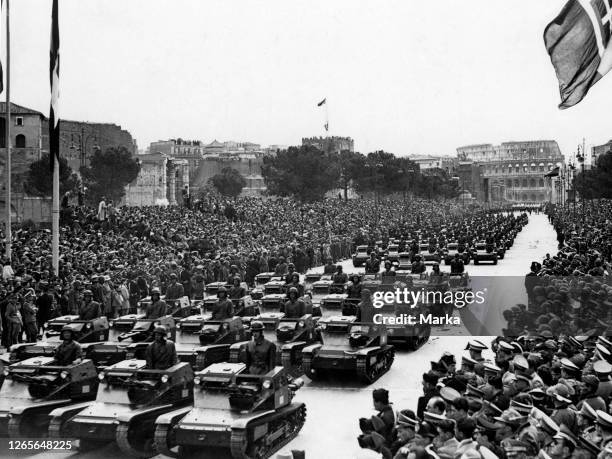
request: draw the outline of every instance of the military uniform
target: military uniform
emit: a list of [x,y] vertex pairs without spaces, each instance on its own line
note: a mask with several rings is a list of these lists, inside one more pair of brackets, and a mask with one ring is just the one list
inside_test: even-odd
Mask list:
[[95,301],[91,301],[90,303],[82,305],[79,314],[79,320],[91,320],[97,318],[101,316],[101,304]]
[[184,290],[183,285],[179,284],[180,283],[175,283],[167,287],[166,294],[166,300],[177,300],[182,297],[184,296]]
[[365,273],[368,274],[375,274],[379,272],[380,268],[380,262],[378,259],[374,258],[375,259],[369,258],[371,259],[366,260],[365,267]]
[[232,317],[233,313],[233,304],[230,299],[225,298],[217,301],[211,308],[212,316],[212,320],[224,320]]
[[290,300],[285,303],[284,308],[285,317],[290,318],[298,318],[302,317],[305,313],[305,306],[304,301],[299,298],[295,300]]
[[174,343],[169,340],[165,340],[162,344],[155,341],[150,344],[149,345],[146,350],[145,356],[147,364],[147,368],[152,369],[164,370],[176,364],[178,361]]
[[54,357],[57,364],[61,366],[70,365],[74,360],[82,358],[82,350],[80,344],[74,341],[67,342],[62,342],[55,351]]
[[264,374],[274,368],[276,361],[276,345],[265,339],[258,343],[254,340],[249,342],[247,348],[247,367],[250,374],[259,375]]
[[157,319],[162,317],[166,315],[168,309],[167,305],[164,301],[160,299],[147,306],[146,311],[146,319]]

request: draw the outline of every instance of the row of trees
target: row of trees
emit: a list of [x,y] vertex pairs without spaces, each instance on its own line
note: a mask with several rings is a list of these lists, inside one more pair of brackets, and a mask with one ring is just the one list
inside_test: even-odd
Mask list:
[[323,152],[312,146],[305,145],[300,147],[291,147],[272,156],[265,157],[262,172],[269,193],[278,196],[292,196],[304,201],[320,200],[329,190],[342,189],[346,198],[348,189],[352,187],[359,193],[373,193],[378,196],[400,193],[432,198],[437,197],[451,198],[457,196],[459,191],[456,184],[444,171],[440,170],[426,176],[421,173],[417,164],[407,158],[397,157],[391,153],[380,151],[373,152],[366,155],[357,152],[343,151],[339,154]]
[[607,153],[600,155],[597,159],[594,167],[588,170],[580,171],[576,176],[574,180],[574,188],[580,195],[584,199],[612,198],[612,151],[608,151]]
[[[94,205],[104,196],[116,202],[120,201],[125,192],[125,186],[134,180],[138,175],[140,168],[139,164],[125,147],[110,148],[103,152],[98,149],[91,158],[89,167],[82,167],[80,171],[81,179],[70,167],[65,158],[60,157],[60,194],[63,195],[69,192],[76,192],[80,186],[87,188],[87,197]],[[32,195],[47,196],[52,195],[52,177],[50,173],[50,159],[49,154],[44,154],[41,159],[31,164],[28,172],[28,176],[25,185],[25,191]]]

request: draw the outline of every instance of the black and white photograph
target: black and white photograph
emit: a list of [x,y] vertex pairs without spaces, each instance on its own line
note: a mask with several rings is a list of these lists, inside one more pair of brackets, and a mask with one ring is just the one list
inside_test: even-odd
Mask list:
[[612,124],[609,120],[612,81],[612,0],[381,0],[0,0],[0,457],[38,459],[176,459],[612,459]]

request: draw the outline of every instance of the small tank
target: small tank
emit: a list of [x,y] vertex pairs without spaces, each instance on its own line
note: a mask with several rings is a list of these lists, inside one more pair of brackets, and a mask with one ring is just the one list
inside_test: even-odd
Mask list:
[[388,371],[394,361],[394,346],[387,344],[387,332],[383,326],[370,323],[356,322],[356,316],[334,316],[320,319],[318,323],[322,343],[310,345],[303,348],[302,353],[302,366],[305,375],[312,379],[316,379],[326,373],[342,373],[355,375],[362,381],[369,384],[377,380],[380,376]]
[[164,326],[168,331],[167,338],[174,341],[176,337],[176,326],[174,318],[170,316],[167,316],[156,319],[135,318],[132,322],[131,330],[115,335],[115,340],[104,343],[96,343],[89,346],[85,349],[85,354],[88,358],[92,359],[97,367],[106,367],[127,359],[134,358],[143,358],[145,350],[148,344],[154,340],[153,331],[156,326]]
[[146,369],[146,361],[132,359],[117,363],[107,368],[98,375],[99,384],[94,402],[86,407],[59,409],[50,412],[54,428],[51,436],[59,438],[79,438],[79,449],[83,451],[99,447],[111,441],[116,441],[122,452],[132,457],[146,458],[157,454],[153,446],[156,418],[162,414],[192,403],[194,374],[189,364],[181,362],[165,370]]
[[172,456],[197,453],[201,457],[213,458],[230,456],[235,459],[268,458],[298,435],[306,419],[306,406],[302,403],[293,402],[294,394],[304,383],[299,379],[292,381],[281,366],[264,375],[247,375],[245,365],[241,363],[216,363],[197,373],[195,379],[193,408],[173,411],[157,418],[155,436],[156,450],[165,455]]
[[[98,343],[107,342],[109,335],[109,324],[106,317],[102,317],[90,320],[79,320],[77,316],[64,316],[67,317],[77,317],[77,318],[63,323],[62,327],[70,327],[73,331],[73,340],[82,344],[82,348],[85,350],[93,343]],[[38,356],[46,356],[53,357],[57,348],[62,343],[61,332],[54,329],[48,329],[45,333],[45,340],[35,343],[22,343],[11,346],[10,351],[9,360],[11,363]]]
[[[236,343],[242,342],[247,343],[250,339],[250,334],[240,317],[234,317],[222,321],[208,320],[203,323],[197,335],[198,339],[198,346],[191,351],[194,358],[193,366],[197,371],[205,368],[211,364],[226,361],[230,358],[230,348]],[[181,351],[176,350],[179,354],[179,358],[181,358]]]
[[[267,313],[255,318],[264,325],[264,338],[276,345],[276,365],[282,365],[291,376],[298,376],[303,374],[302,363],[302,349],[308,345],[321,341],[311,313],[298,318],[288,318],[282,313]],[[234,344],[230,350],[229,361],[235,363],[246,362],[246,357],[248,341]]]
[[13,438],[33,437],[37,438],[44,437],[50,428],[50,413],[57,408],[66,408],[75,406],[82,407],[94,399],[98,384],[96,368],[91,360],[84,360],[79,363],[65,366],[55,365],[55,360],[51,357],[34,357],[11,365],[4,370],[6,379],[0,391],[0,435],[4,436],[8,435]]

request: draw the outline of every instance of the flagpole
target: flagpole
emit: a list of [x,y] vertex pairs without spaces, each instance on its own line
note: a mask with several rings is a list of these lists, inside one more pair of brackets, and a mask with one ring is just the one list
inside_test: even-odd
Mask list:
[[6,244],[6,257],[11,261],[12,253],[12,233],[11,210],[11,131],[10,127],[11,123],[10,92],[10,32],[9,9],[9,0],[6,0],[6,116],[5,120],[6,136],[5,140],[6,144],[6,201],[5,205],[6,211],[6,226],[5,230]]
[[[50,133],[53,132],[53,136],[50,135],[49,143],[50,147],[50,152],[53,162],[52,219],[52,267],[55,275],[59,276],[59,210],[60,206],[59,191],[59,167],[59,131],[60,127],[59,116],[57,109],[57,97],[59,89],[56,87],[59,83],[59,42],[58,5],[57,0],[53,0],[51,43],[51,52],[55,54],[54,62],[51,62],[51,88],[52,96],[51,109],[52,119],[49,120],[50,126]],[[57,80],[54,80],[55,72],[57,72]]]

